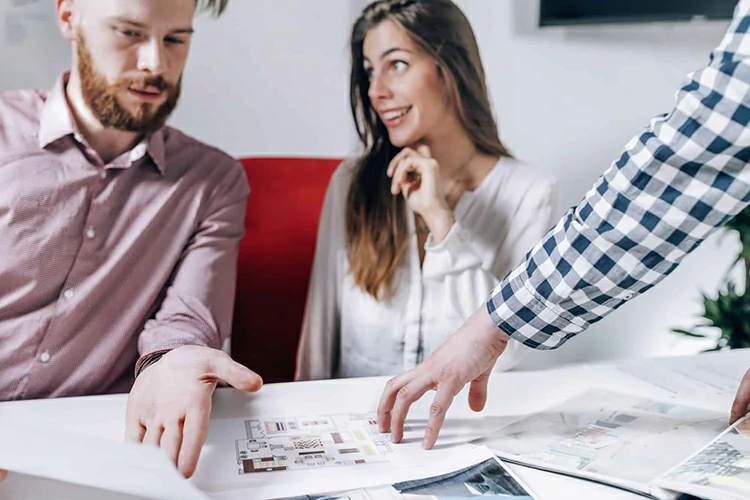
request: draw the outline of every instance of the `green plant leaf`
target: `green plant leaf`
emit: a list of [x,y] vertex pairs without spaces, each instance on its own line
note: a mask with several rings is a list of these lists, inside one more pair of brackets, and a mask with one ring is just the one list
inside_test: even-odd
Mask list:
[[[718,350],[726,348],[736,349],[750,346],[750,293],[745,294],[745,290],[750,283],[750,206],[738,214],[726,224],[725,229],[729,232],[736,231],[742,246],[737,258],[723,276],[722,281],[726,286],[726,290],[718,292],[715,297],[702,294],[704,310],[702,315],[706,322],[698,325],[693,329],[672,329],[673,332],[691,337],[704,338],[708,336],[696,332],[695,328],[714,327],[719,329],[721,333],[716,346],[712,350]],[[741,288],[731,281],[731,275],[737,265],[741,265],[747,286]]]
[[707,336],[703,334],[701,334],[686,330],[677,328],[673,329],[672,328],[672,332],[680,334],[691,337],[700,338],[706,338]]

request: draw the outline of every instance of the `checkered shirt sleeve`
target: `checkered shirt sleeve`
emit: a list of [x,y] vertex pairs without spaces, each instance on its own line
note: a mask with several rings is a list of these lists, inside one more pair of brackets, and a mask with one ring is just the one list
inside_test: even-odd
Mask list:
[[598,180],[579,205],[569,210],[557,224],[527,255],[524,261],[494,289],[487,303],[488,312],[496,324],[514,339],[536,349],[554,349],[636,296],[650,289],[673,271],[686,255],[750,203],[750,44],[750,0],[742,0],[736,8],[733,22],[718,48],[712,53],[707,66],[689,75],[678,93],[675,108],[668,114],[654,118],[645,130],[630,141],[622,155]]

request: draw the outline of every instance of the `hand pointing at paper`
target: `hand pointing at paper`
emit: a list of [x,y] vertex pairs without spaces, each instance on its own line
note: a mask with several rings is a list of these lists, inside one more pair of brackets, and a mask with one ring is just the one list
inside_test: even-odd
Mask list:
[[485,309],[480,307],[448,341],[417,367],[388,381],[378,408],[378,420],[381,432],[391,431],[393,442],[398,443],[402,440],[404,423],[410,406],[430,390],[437,391],[430,409],[428,421],[422,448],[429,449],[434,445],[448,409],[454,398],[467,383],[471,383],[468,402],[472,410],[481,411],[486,403],[488,378],[496,361],[505,349],[510,338],[501,332],[490,319]]

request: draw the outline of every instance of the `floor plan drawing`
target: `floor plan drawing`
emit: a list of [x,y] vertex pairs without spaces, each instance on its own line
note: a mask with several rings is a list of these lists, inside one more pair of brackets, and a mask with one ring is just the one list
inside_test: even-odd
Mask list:
[[[198,468],[189,482],[218,499],[233,500],[240,498],[268,499],[291,498],[324,492],[342,492],[372,488],[404,481],[435,476],[462,469],[495,456],[488,448],[464,442],[438,446],[427,454],[421,445],[427,419],[416,416],[404,428],[404,438],[400,444],[392,444],[390,432],[380,433],[375,414],[370,404],[367,409],[347,412],[327,410],[330,404],[321,402],[314,411],[294,413],[294,406],[284,399],[280,408],[272,412],[257,407],[240,417],[212,418]],[[471,436],[470,430],[482,426],[483,418],[477,418],[446,428],[457,436]],[[253,490],[249,496],[243,497],[240,490]]]
[[357,465],[380,462],[387,462],[392,449],[387,435],[378,433],[376,417],[369,414],[339,414],[290,418],[250,419],[244,420],[245,436],[237,436],[234,444],[239,474],[295,470],[319,467]]

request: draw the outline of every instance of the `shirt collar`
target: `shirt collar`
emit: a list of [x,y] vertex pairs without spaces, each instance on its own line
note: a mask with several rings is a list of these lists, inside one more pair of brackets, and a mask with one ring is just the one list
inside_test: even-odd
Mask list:
[[161,129],[145,138],[129,151],[114,160],[111,164],[116,168],[127,168],[141,160],[147,153],[161,175],[165,175],[166,171],[165,152],[163,129]]
[[[71,136],[78,142],[83,144],[83,139],[73,119],[65,93],[65,89],[70,73],[65,71],[58,79],[55,85],[50,91],[42,108],[40,118],[39,144],[42,149],[63,138]],[[123,156],[129,160],[118,166],[124,169],[141,159],[147,153],[161,174],[165,176],[166,170],[164,130],[163,127],[145,138],[128,153]]]
[[55,85],[48,94],[41,111],[40,120],[39,143],[42,149],[63,138],[71,135],[75,136],[79,134],[71,115],[65,95],[65,87],[69,74],[66,72],[59,77]]

